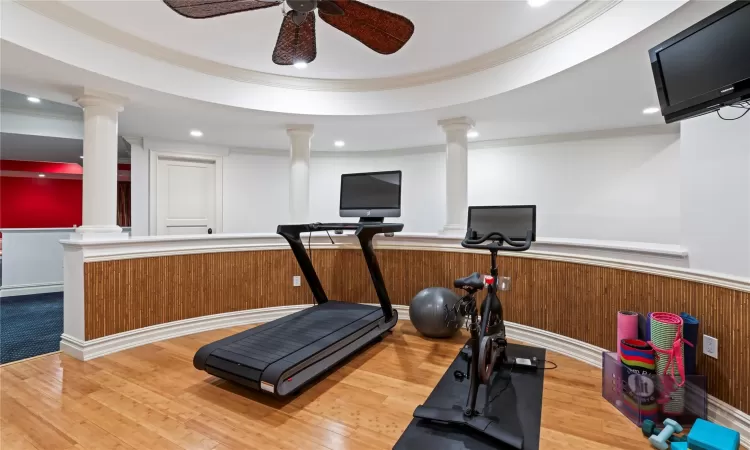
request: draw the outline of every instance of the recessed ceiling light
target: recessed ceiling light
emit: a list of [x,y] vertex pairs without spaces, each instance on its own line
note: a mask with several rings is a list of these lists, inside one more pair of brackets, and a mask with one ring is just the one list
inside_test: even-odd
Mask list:
[[652,114],[656,113],[660,111],[660,108],[656,107],[648,107],[643,110],[643,114]]
[[473,130],[468,131],[467,134],[467,138],[475,138],[479,136],[479,135],[478,131],[471,129]]
[[81,154],[80,159],[84,159],[84,156],[82,155]]
[[190,133],[191,136],[194,137],[201,137],[203,136],[203,132],[199,130],[191,130]]
[[528,0],[528,2],[529,6],[534,7],[539,7],[544,5],[550,1],[548,0]]
[[41,173],[40,174],[39,172],[38,177],[42,177],[42,178],[46,176],[45,174]]
[[26,98],[28,99],[27,100],[32,103],[40,103],[41,100],[39,98],[30,96]]
[[345,146],[345,142],[341,140],[338,140],[334,142],[335,147],[339,147],[340,148]]
[[308,65],[307,62],[302,61],[298,61],[293,64],[295,68],[299,69],[303,69],[307,68]]

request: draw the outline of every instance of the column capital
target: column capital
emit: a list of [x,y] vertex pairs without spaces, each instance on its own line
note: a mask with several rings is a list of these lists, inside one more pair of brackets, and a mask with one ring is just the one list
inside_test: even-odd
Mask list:
[[456,131],[461,131],[465,132],[474,127],[475,124],[473,120],[467,117],[458,117],[456,118],[444,119],[438,121],[438,125],[442,127],[445,132]]
[[125,105],[129,100],[125,97],[101,91],[98,91],[84,88],[81,91],[79,96],[74,100],[83,108],[101,108],[115,112],[119,112],[123,111]]
[[289,137],[296,137],[300,136],[305,137],[312,137],[314,130],[314,125],[288,125],[286,130]]

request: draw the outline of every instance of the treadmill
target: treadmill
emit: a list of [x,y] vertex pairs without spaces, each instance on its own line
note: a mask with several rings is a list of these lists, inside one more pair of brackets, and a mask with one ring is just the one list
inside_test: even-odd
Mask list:
[[[280,397],[295,393],[350,356],[360,351],[389,332],[397,323],[398,315],[392,306],[372,244],[373,237],[378,234],[389,234],[401,231],[404,225],[399,223],[383,223],[384,216],[400,216],[400,191],[401,171],[342,175],[341,202],[340,215],[345,216],[361,213],[360,223],[323,223],[279,225],[276,232],[286,239],[313,294],[316,305],[204,346],[198,350],[193,359],[194,366],[215,376]],[[379,302],[379,306],[364,304],[365,299],[329,300],[300,237],[302,233],[351,230],[359,241]]]

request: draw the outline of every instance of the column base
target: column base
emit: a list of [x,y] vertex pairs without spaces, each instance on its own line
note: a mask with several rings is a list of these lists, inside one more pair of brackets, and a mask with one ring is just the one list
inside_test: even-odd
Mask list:
[[438,234],[449,236],[454,236],[462,238],[465,237],[468,228],[464,225],[445,225],[443,229]]
[[121,227],[114,225],[107,226],[89,225],[77,227],[75,232],[70,235],[71,240],[79,241],[102,240],[127,240],[129,237],[129,233],[123,231]]

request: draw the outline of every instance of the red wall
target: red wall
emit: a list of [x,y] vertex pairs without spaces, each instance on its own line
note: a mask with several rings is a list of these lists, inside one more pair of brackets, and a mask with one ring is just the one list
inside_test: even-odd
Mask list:
[[70,227],[82,224],[82,181],[70,179],[34,178],[28,178],[1,176],[0,181],[0,228],[21,228]]

